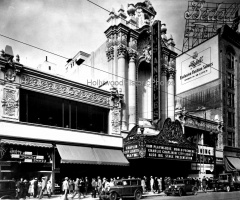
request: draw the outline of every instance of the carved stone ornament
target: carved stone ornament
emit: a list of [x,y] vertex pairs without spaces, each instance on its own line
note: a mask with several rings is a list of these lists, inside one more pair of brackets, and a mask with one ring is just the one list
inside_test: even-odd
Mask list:
[[128,53],[130,61],[131,62],[135,62],[138,54],[137,51],[131,48],[128,49]]
[[21,84],[27,87],[33,88],[37,90],[48,91],[46,92],[58,94],[62,96],[69,97],[73,99],[78,100],[85,102],[91,102],[96,105],[102,105],[106,107],[110,107],[109,101],[109,97],[104,95],[92,92],[82,89],[80,89],[76,87],[72,87],[64,84],[60,84],[56,82],[51,81],[27,75],[22,75],[21,78]]
[[7,85],[4,87],[3,88],[3,97],[1,101],[2,107],[3,108],[2,113],[3,118],[5,118],[18,119],[19,113],[18,115],[19,107],[19,94],[18,89],[15,88]]
[[109,61],[113,59],[114,59],[114,47],[113,46],[109,48],[108,48],[106,52],[106,53],[108,60]]
[[123,99],[123,95],[118,93],[118,90],[116,88],[112,88],[111,91],[111,105],[112,119],[111,124],[112,122],[112,133],[115,134],[120,134],[121,128],[121,103]]
[[16,71],[13,69],[10,68],[6,70],[8,71],[5,72],[5,80],[10,82],[14,82],[16,78]]
[[151,62],[151,46],[150,45],[146,45],[148,46],[144,47],[143,51],[143,55],[145,59],[146,62],[149,63]]
[[120,44],[119,46],[118,44],[117,51],[117,56],[120,57],[126,57],[127,53],[127,47],[124,45]]

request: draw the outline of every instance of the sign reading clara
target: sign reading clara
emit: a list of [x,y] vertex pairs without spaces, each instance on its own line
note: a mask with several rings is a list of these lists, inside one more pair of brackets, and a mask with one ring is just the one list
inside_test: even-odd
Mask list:
[[219,65],[218,40],[218,36],[215,36],[207,41],[179,56],[176,60],[177,71],[176,74],[176,93],[178,94],[210,82],[219,78]]

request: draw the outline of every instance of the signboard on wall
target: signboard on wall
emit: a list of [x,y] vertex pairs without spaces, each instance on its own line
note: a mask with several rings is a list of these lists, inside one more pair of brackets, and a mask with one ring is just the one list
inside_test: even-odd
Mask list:
[[156,20],[152,26],[152,32],[151,30],[152,36],[151,34],[152,39],[151,43],[152,55],[152,64],[151,62],[152,70],[152,97],[153,101],[152,105],[153,115],[153,120],[159,119],[160,117],[160,79],[161,59],[161,31],[160,33],[161,27],[161,22]]
[[193,155],[194,157],[195,151],[192,149],[182,148],[177,147],[160,145],[150,144],[146,144],[144,149],[142,146],[143,145],[136,144],[132,144],[130,145],[125,145],[124,148],[124,153],[127,159],[136,158],[141,158],[144,151],[144,157],[149,158],[167,159],[176,160],[193,160]]
[[215,36],[207,41],[179,56],[176,60],[176,93],[179,94],[183,92],[187,91],[200,86],[206,84],[219,78],[219,53],[218,36]]

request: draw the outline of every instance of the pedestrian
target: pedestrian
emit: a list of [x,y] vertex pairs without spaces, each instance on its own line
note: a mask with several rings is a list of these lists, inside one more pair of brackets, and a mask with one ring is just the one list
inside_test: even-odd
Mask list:
[[19,198],[23,198],[24,194],[24,185],[23,178],[20,178],[20,181],[17,182],[17,193],[18,191],[17,197]]
[[52,184],[50,180],[48,180],[47,185],[47,193],[49,199],[51,197],[52,189]]
[[74,183],[73,183],[72,179],[69,178],[69,194],[73,194],[74,187]]
[[146,193],[146,185],[144,177],[141,179],[141,185],[144,193],[145,191]]
[[40,195],[39,193],[39,198],[40,200],[43,196],[44,191],[45,192],[47,185],[47,177],[42,177],[41,188]]
[[80,196],[79,185],[80,183],[79,178],[76,178],[75,182],[74,183],[74,193],[72,197],[72,200],[78,193],[78,197],[80,200]]
[[202,186],[201,178],[199,178],[198,181],[198,190],[201,190],[202,189],[201,184]]
[[151,192],[155,193],[154,192],[154,180],[152,176],[150,178],[150,184]]
[[89,187],[89,182],[88,177],[85,177],[84,185],[85,189],[85,196],[87,196]]
[[158,185],[160,194],[162,191],[162,179],[161,176],[158,180]]
[[202,189],[206,194],[207,190],[206,192],[207,182],[205,176],[204,176],[202,180]]
[[34,178],[33,185],[33,197],[36,198],[38,194],[38,182],[37,178]]
[[85,187],[83,178],[81,178],[80,181],[79,187],[80,191],[79,189],[80,193],[80,198],[82,193],[83,197],[85,197],[84,193],[85,195]]
[[154,191],[157,193],[159,193],[158,183],[158,179],[159,178],[155,177],[154,182]]
[[63,183],[64,198],[64,200],[68,200],[69,185],[68,181],[68,177],[65,177],[65,179]]
[[102,182],[100,176],[98,176],[97,184],[97,188],[98,194],[99,196],[101,194],[102,186]]
[[30,198],[29,189],[30,184],[26,179],[22,182],[24,182],[23,195],[24,200],[27,196],[28,197]]
[[91,186],[92,184],[92,198],[96,198],[97,184],[96,180],[95,179],[94,177],[92,180]]

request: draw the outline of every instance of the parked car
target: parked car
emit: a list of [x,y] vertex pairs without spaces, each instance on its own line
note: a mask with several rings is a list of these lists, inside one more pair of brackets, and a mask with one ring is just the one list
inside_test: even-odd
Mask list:
[[219,190],[224,190],[228,192],[233,191],[231,190],[236,190],[240,188],[240,177],[238,173],[239,172],[234,172],[236,173],[229,173],[219,174],[218,187]]
[[100,195],[100,200],[108,199],[111,200],[116,200],[120,198],[132,197],[136,200],[137,200],[141,199],[143,191],[142,188],[140,179],[121,179],[116,181],[114,186],[110,186],[105,189]]
[[15,198],[16,194],[16,185],[14,181],[12,180],[0,180],[0,199],[17,199]]
[[180,196],[185,195],[189,193],[195,195],[197,195],[198,191],[198,189],[195,184],[195,181],[191,179],[177,179],[179,180],[174,180],[173,184],[172,184],[167,188],[165,189],[165,193],[167,196],[170,195],[176,195],[176,194]]

